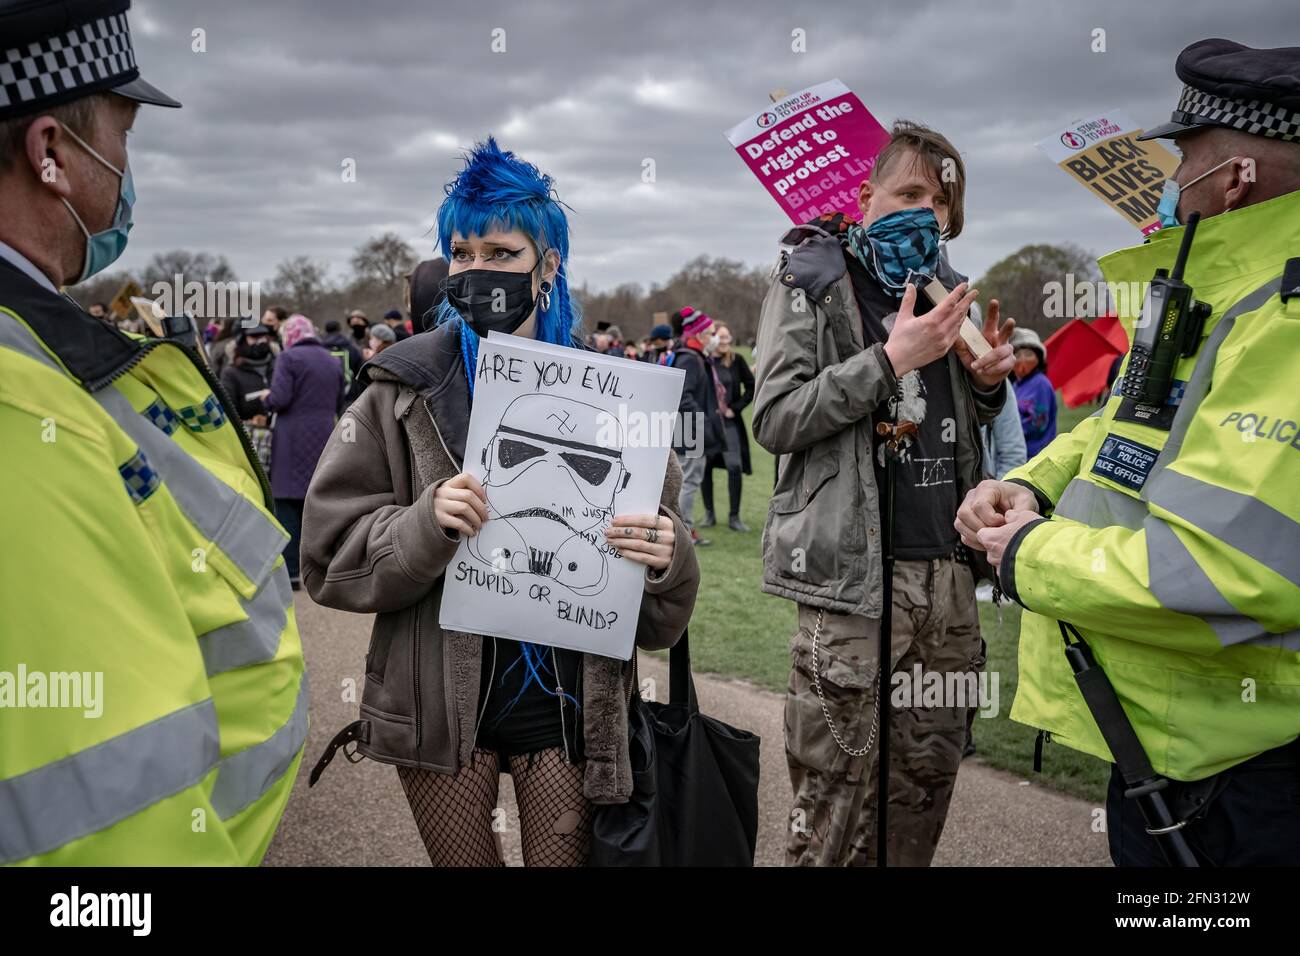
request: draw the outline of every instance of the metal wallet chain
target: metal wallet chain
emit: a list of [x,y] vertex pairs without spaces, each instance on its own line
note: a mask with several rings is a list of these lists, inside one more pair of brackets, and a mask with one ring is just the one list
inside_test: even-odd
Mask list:
[[813,654],[812,666],[814,687],[819,698],[825,720],[835,741],[842,751],[852,757],[864,756],[869,753],[875,741],[878,729],[879,707],[879,693],[877,692],[873,705],[872,727],[867,741],[861,749],[853,749],[846,745],[831,717],[821,685],[819,669],[819,640],[825,611],[820,609],[812,640]]

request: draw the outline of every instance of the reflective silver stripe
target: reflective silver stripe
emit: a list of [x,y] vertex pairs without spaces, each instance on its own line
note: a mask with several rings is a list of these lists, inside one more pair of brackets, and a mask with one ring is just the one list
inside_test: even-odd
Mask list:
[[1241,643],[1265,643],[1284,636],[1272,634],[1259,622],[1242,614],[1226,600],[1190,553],[1169,524],[1152,515],[1145,523],[1150,590],[1164,608],[1203,619],[1225,647]]
[[179,710],[62,759],[0,782],[0,863],[10,863],[40,855],[108,827],[199,783],[217,764],[220,756],[217,717],[211,698]]
[[1169,435],[1144,486],[1142,496],[1145,500],[1152,481],[1177,458],[1191,422],[1210,387],[1218,350],[1231,331],[1238,316],[1259,309],[1274,295],[1281,291],[1281,275],[1270,280],[1231,306],[1218,321],[1203,345],[1171,426]]
[[[1265,283],[1228,308],[1207,337],[1174,418],[1168,438],[1142,490],[1141,498],[1176,514],[1294,581],[1297,558],[1281,547],[1288,527],[1296,527],[1291,519],[1255,499],[1192,479],[1170,470],[1168,465],[1177,459],[1191,423],[1210,388],[1219,348],[1229,335],[1238,316],[1259,309],[1282,288],[1280,275]],[[1153,594],[1169,609],[1204,617],[1224,645],[1251,643],[1300,650],[1300,630],[1278,635],[1267,631],[1260,623],[1240,614],[1219,592],[1166,522],[1152,516],[1146,524],[1149,570]],[[1246,525],[1240,528],[1225,528],[1237,519],[1216,510],[1243,510],[1239,499],[1245,499]],[[1271,515],[1283,523],[1270,525]],[[1292,575],[1278,569],[1292,567]],[[1281,550],[1281,562],[1272,561]]]
[[137,413],[124,395],[110,385],[92,394],[114,420],[145,452],[150,462],[189,521],[211,540],[258,587],[262,586],[272,566],[287,542],[289,537],[250,501],[219,479],[188,454],[171,438],[161,432],[142,413]]
[[214,808],[222,819],[228,819],[250,805],[281,780],[305,742],[308,726],[308,691],[307,678],[305,670],[301,677],[295,708],[289,720],[264,741],[232,755],[222,762],[211,799]]
[[1300,630],[1294,630],[1281,634],[1267,634],[1251,639],[1247,643],[1283,649],[1293,651],[1300,651]]
[[240,603],[248,616],[247,620],[220,627],[198,637],[208,677],[249,664],[272,660],[276,655],[287,619],[287,609],[292,603],[292,590],[286,567],[282,565],[272,573],[268,580],[250,601],[240,599]]
[[[198,463],[170,438],[158,430],[143,413],[137,413],[125,397],[110,385],[92,395],[115,421],[143,450],[188,519],[220,548],[258,588],[262,586],[272,566],[288,541],[288,536],[253,504]],[[0,343],[32,358],[65,375],[64,370],[42,348],[30,332],[10,316],[1,314]]]
[[1300,587],[1300,524],[1257,498],[1224,488],[1166,468],[1155,480],[1148,482],[1148,499],[1150,503],[1178,516]]
[[39,361],[67,378],[69,374],[40,346],[29,331],[7,313],[0,313],[0,346],[4,346]]
[[1055,516],[1069,518],[1093,528],[1119,526],[1135,531],[1140,530],[1148,513],[1145,503],[1115,490],[1104,488],[1085,479],[1076,477],[1070,481],[1053,512]]

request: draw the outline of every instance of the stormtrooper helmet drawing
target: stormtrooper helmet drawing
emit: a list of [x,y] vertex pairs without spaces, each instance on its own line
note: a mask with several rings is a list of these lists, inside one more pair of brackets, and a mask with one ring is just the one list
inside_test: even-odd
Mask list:
[[[506,408],[494,434],[483,453],[488,516],[477,535],[468,540],[470,554],[499,573],[536,575],[551,579],[578,594],[595,594],[604,588],[608,577],[608,554],[612,552],[601,531],[615,513],[615,498],[631,477],[622,460],[622,424],[600,408],[552,395],[524,395],[513,400]],[[616,437],[616,447],[607,447],[610,436]]]

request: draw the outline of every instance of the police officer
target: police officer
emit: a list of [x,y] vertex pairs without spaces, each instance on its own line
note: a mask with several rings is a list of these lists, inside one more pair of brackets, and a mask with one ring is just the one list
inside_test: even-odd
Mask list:
[[[1160,203],[1165,226],[1145,244],[1109,255],[1100,262],[1107,281],[1143,281],[1172,266],[1190,214],[1201,214],[1183,279],[1210,309],[1195,353],[1179,359],[1163,405],[1141,405],[1118,384],[1105,407],[1000,481],[986,481],[967,494],[956,524],[967,544],[986,549],[1006,593],[1023,606],[1019,686],[1011,716],[1068,746],[1110,761],[1112,756],[1076,687],[1057,621],[1074,625],[1109,678],[1154,770],[1170,780],[1165,796],[1198,863],[1218,865],[1295,864],[1300,854],[1300,528],[1300,393],[1294,383],[1300,344],[1300,147],[1300,48],[1252,49],[1224,39],[1206,39],[1183,49],[1175,69],[1185,85],[1171,121],[1140,138],[1173,138],[1183,157]],[[1166,858],[1113,770],[1106,819],[1112,859],[1119,865],[1163,865]]]
[[0,501],[5,513],[0,568],[0,864],[250,864],[260,861],[285,807],[305,738],[307,717],[303,660],[281,551],[288,537],[272,517],[269,488],[228,399],[196,353],[175,341],[126,335],[83,312],[59,287],[88,279],[113,263],[126,246],[135,194],[125,141],[140,105],[181,106],[139,76],[127,20],[128,0],[64,0],[8,5],[0,13],[0,348]]

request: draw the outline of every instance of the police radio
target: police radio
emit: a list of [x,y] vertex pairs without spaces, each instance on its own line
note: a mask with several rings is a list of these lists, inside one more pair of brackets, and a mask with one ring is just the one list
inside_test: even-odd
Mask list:
[[1158,268],[1151,282],[1134,335],[1129,363],[1122,380],[1120,394],[1138,403],[1159,407],[1164,405],[1172,390],[1176,365],[1181,357],[1193,355],[1197,351],[1205,321],[1213,311],[1211,306],[1194,298],[1192,289],[1182,279],[1189,252],[1200,217],[1200,213],[1191,213],[1188,218],[1172,273]]
[[131,296],[130,301],[154,338],[174,340],[192,349],[204,363],[208,363],[207,353],[198,323],[192,313],[183,310],[180,315],[170,316],[156,301],[140,296]]

